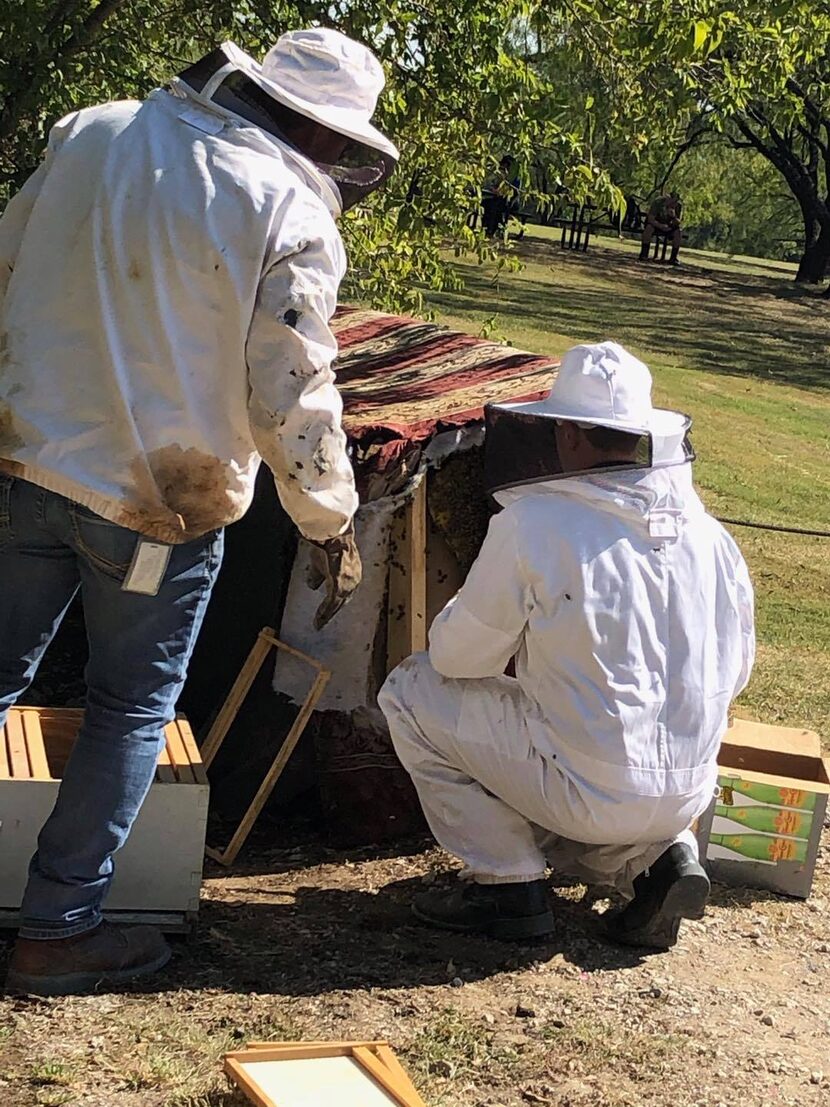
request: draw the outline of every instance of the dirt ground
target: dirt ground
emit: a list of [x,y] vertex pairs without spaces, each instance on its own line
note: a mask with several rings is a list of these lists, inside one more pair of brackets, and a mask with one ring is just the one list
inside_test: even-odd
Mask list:
[[411,920],[408,907],[412,893],[444,877],[451,864],[442,852],[420,843],[380,855],[333,853],[299,829],[289,849],[263,850],[267,825],[232,873],[213,867],[206,874],[200,922],[194,937],[177,943],[171,967],[156,981],[112,994],[58,1000],[0,999],[0,1102],[5,1107],[70,1104],[91,1107],[235,1107],[245,1102],[229,1090],[219,1067],[222,1052],[260,1038],[385,1038],[394,1044],[431,1107],[516,1107],[521,1104],[568,1106],[766,1107],[772,1104],[827,1105],[830,1097],[830,835],[825,834],[814,896],[807,903],[716,887],[706,919],[686,925],[677,948],[667,954],[644,957],[608,946],[601,939],[601,903],[591,904],[583,886],[552,888],[560,927],[552,940],[524,947],[425,930]]

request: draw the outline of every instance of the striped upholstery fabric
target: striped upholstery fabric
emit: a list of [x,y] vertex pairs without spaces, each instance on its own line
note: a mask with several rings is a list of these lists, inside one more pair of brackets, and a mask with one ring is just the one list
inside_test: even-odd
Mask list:
[[379,439],[422,444],[438,431],[482,420],[485,403],[538,399],[549,391],[559,360],[521,351],[419,320],[354,308],[340,308],[331,324],[338,341],[337,384],[344,401],[344,427],[352,440]]

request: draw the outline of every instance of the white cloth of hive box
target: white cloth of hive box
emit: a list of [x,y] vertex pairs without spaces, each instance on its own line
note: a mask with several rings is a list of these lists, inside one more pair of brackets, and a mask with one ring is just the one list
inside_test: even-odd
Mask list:
[[[300,543],[289,585],[279,637],[289,644],[307,653],[331,670],[332,675],[316,709],[349,712],[375,701],[377,690],[373,672],[375,640],[387,593],[389,539],[395,511],[408,500],[419,482],[416,478],[404,493],[362,505],[355,517],[355,534],[363,565],[363,580],[349,603],[319,632],[313,628],[313,619],[323,591],[311,591],[305,581],[310,556],[308,544]],[[281,651],[277,651],[273,688],[299,705],[305,700],[313,677],[308,665]]]

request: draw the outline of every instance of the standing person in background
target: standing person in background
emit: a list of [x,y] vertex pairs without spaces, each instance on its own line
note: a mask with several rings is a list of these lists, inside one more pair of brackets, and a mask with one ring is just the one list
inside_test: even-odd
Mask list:
[[42,830],[22,906],[22,924],[6,981],[9,989],[54,996],[160,969],[170,955],[161,934],[148,927],[117,929],[102,922],[102,904],[113,875],[113,855],[124,843],[149,788],[220,562],[224,526],[245,514],[261,458],[272,468],[281,502],[315,552],[327,591],[316,624],[329,620],[360,582],[361,568],[351,526],[357,500],[332,367],[337,347],[329,325],[347,263],[335,218],[385,181],[397,160],[397,149],[370,122],[385,76],[372,52],[333,30],[285,33],[260,65],[228,42],[142,102],[116,102],[76,112],[53,128],[44,162],[6,209],[0,224],[0,721],[25,690],[74,595],[81,590],[90,645],[85,716],[52,813]]
[[515,170],[515,159],[510,155],[505,155],[500,159],[498,172],[486,182],[483,189],[482,208],[482,226],[487,237],[493,237],[503,232],[511,214],[518,209],[519,178]]

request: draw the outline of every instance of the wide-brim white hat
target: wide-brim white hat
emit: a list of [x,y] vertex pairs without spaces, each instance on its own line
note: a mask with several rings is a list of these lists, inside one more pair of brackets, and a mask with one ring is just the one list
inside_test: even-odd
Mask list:
[[593,345],[579,345],[567,351],[563,356],[557,377],[547,397],[531,403],[495,405],[503,410],[525,415],[595,426],[607,427],[638,435],[649,434],[656,440],[683,439],[692,421],[682,412],[653,407],[651,398],[652,378],[647,366],[617,343],[607,341]]
[[236,66],[274,99],[304,116],[346,137],[370,147],[397,161],[400,153],[395,145],[370,122],[385,82],[385,76],[381,65],[373,53],[363,45],[332,29],[316,28],[285,33],[266,55],[261,65],[231,42],[224,43],[223,48]]

